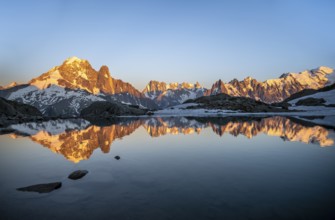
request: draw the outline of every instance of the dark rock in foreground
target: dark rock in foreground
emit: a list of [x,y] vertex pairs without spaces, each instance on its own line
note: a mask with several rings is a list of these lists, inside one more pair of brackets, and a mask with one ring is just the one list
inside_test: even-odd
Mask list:
[[75,180],[80,179],[85,176],[88,172],[87,170],[78,170],[73,172],[67,177],[70,179]]
[[42,113],[36,108],[32,106],[8,100],[5,99],[0,97],[0,127],[15,123],[19,123],[38,120],[42,119]]
[[114,157],[116,160],[120,160],[120,156],[116,156]]
[[296,105],[299,106],[303,105],[304,106],[323,106],[326,101],[322,98],[315,98],[309,97],[311,98],[302,99],[298,101],[297,101]]
[[190,106],[186,109],[195,109],[199,108],[212,109],[217,109],[237,111],[248,112],[282,112],[289,111],[281,106],[279,108],[276,106],[272,106],[269,104],[264,103],[260,101],[257,101],[253,99],[244,97],[235,97],[225,94],[219,94],[217,95],[205,96],[198,98],[194,100],[189,100],[183,103],[198,103],[198,106]]
[[54,190],[61,188],[62,184],[61,182],[53,182],[55,183],[39,184],[26,187],[19,188],[16,190],[21,191],[33,192],[44,193],[48,193]]
[[95,102],[88,107],[82,110],[81,112],[81,116],[84,117],[112,117],[126,115],[142,115],[146,114],[147,110],[142,109],[115,102],[111,102],[100,101],[96,102]]
[[32,106],[25,104],[20,103],[13,101],[7,100],[3,98],[0,97],[0,115],[9,116],[16,116],[20,117],[31,116],[42,116],[42,113],[36,108]]
[[149,116],[154,115],[154,112],[152,111],[148,111],[146,114]]

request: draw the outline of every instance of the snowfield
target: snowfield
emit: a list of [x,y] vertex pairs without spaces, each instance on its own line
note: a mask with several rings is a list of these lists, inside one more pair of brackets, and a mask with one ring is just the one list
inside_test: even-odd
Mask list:
[[185,104],[177,105],[175,106],[166,108],[166,109],[156,111],[155,114],[155,115],[160,116],[207,116],[212,115],[216,116],[220,114],[227,113],[234,113],[234,111],[218,109],[187,109],[187,107],[198,106],[198,104],[192,103],[189,103]]
[[75,116],[79,115],[81,110],[86,107],[90,104],[97,101],[105,101],[104,94],[94,95],[82,90],[68,90],[62,87],[53,85],[45,89],[41,90],[34,86],[30,86],[11,93],[7,99],[31,105],[37,108],[44,114],[49,110],[51,106],[58,109],[60,115],[66,112],[69,115]]

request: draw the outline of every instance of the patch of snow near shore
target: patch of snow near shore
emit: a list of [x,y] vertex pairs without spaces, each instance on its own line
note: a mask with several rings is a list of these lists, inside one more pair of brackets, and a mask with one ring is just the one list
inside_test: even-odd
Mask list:
[[334,111],[335,109],[335,107],[331,107],[319,106],[293,106],[288,108],[291,110],[305,111],[312,112],[317,112]]
[[187,109],[187,107],[192,107],[199,106],[198,104],[194,103],[186,103],[188,104],[184,104],[178,105],[154,112],[155,116],[202,116],[214,115],[216,116],[220,114],[227,113],[234,113],[234,111],[217,109],[206,109],[202,108],[196,109]]

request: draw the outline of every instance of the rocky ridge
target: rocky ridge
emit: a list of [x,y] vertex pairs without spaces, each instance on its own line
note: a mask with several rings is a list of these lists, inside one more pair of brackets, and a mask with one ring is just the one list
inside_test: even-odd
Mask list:
[[159,107],[163,108],[180,104],[189,99],[194,99],[203,96],[207,89],[203,88],[197,81],[195,84],[183,82],[184,83],[172,83],[168,84],[164,82],[150,81],[142,92],[144,95],[154,101]]
[[282,74],[279,78],[267,80],[263,82],[260,82],[255,79],[248,77],[241,81],[234,79],[228,83],[224,83],[223,81],[219,80],[213,84],[212,88],[208,90],[205,94],[206,96],[219,94],[224,93],[232,96],[247,97],[267,103],[271,103],[280,102],[287,98],[293,94],[305,89],[319,89],[331,84],[335,81],[335,77],[334,70],[328,67],[322,67],[308,71],[308,70],[298,73],[290,73]]

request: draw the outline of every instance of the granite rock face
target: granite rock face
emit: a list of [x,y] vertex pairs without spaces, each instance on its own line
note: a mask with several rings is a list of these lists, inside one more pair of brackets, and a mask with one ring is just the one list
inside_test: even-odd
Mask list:
[[32,79],[29,83],[30,85],[38,87],[40,89],[44,89],[52,85],[57,85],[65,88],[72,89],[80,89],[88,91],[89,93],[96,94],[103,93],[112,95],[114,94],[126,92],[136,97],[143,97],[143,95],[130,84],[122,81],[122,80],[112,78],[109,70],[107,66],[102,66],[99,71],[94,70],[93,68],[87,60],[80,59],[76,57],[72,57],[62,62],[64,63],[59,66],[54,67],[47,72],[36,78]]

